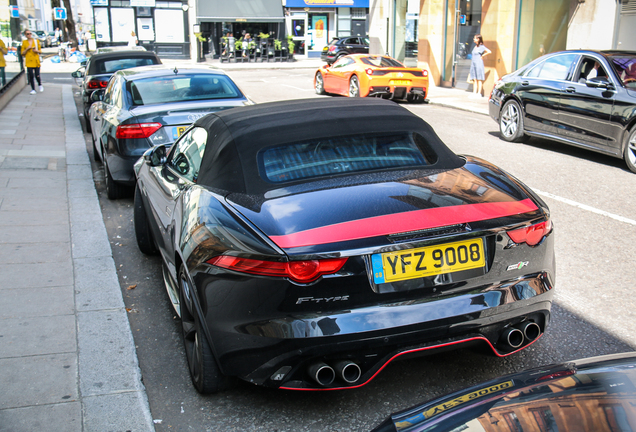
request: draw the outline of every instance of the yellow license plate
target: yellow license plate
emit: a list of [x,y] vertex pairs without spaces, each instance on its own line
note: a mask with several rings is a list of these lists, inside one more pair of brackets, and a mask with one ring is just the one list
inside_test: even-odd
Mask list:
[[177,132],[178,136],[182,135],[185,130],[186,130],[187,126],[178,126],[177,128]]
[[390,85],[407,86],[411,84],[411,81],[407,80],[390,80]]
[[374,275],[374,280],[376,284],[393,282],[455,272],[485,267],[485,262],[483,242],[481,238],[470,240],[425,247],[372,255],[372,268]]

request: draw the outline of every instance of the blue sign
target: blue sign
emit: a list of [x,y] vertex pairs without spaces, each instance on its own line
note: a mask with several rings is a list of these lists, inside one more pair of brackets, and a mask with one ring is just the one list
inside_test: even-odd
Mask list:
[[460,18],[460,25],[466,25],[466,15],[461,14],[459,18]]
[[66,20],[67,18],[67,13],[65,8],[57,7],[55,8],[54,9],[54,14],[55,20]]
[[12,5],[10,6],[11,10],[11,18],[18,18],[20,17],[19,12],[19,7],[16,5]]
[[321,7],[344,7],[367,8],[369,7],[369,0],[286,0],[286,7],[302,8],[309,7],[309,8],[314,7],[318,8]]
[[108,0],[90,0],[91,5],[94,6],[108,6]]

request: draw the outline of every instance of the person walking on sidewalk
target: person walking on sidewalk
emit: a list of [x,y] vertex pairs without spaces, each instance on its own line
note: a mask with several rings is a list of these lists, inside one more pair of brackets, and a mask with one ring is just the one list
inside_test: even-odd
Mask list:
[[37,80],[40,92],[45,91],[41,83],[40,72],[40,61],[41,47],[38,39],[34,38],[33,33],[29,30],[25,30],[25,36],[28,38],[22,42],[21,51],[22,55],[25,59],[25,65],[27,69],[28,81],[31,86],[32,90],[29,94],[36,94],[35,85],[35,80]]
[[6,46],[2,40],[0,38],[0,74],[1,84],[2,86],[6,85],[6,77],[5,73],[6,61],[4,57],[5,54],[7,54],[8,50]]
[[483,58],[492,52],[483,44],[483,39],[481,34],[476,34],[474,38],[475,47],[472,51],[471,65],[470,67],[469,80],[472,80],[473,84],[473,96],[480,97],[482,96],[483,83],[485,79],[485,70]]

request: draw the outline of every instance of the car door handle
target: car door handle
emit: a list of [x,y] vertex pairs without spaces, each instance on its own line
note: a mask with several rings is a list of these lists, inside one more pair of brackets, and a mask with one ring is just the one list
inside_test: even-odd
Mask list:
[[567,87],[565,90],[565,92],[571,93],[575,93],[576,91],[577,90],[573,87]]
[[524,86],[525,86],[529,85],[529,81],[523,81],[520,83]]

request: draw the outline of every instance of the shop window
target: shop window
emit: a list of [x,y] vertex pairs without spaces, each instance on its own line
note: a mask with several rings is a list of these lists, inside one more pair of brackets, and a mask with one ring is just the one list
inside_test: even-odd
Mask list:
[[547,408],[540,408],[531,410],[531,412],[537,425],[539,432],[558,432],[558,428],[556,422],[552,413],[550,409],[546,407]]
[[518,43],[517,50],[516,69],[545,54],[565,50],[566,46],[570,0],[536,0],[532,2],[522,2],[519,10]]
[[519,420],[514,412],[508,412],[510,413],[505,413],[504,412],[503,417],[507,425],[510,432],[523,432],[523,429]]
[[621,405],[612,405],[610,406],[604,406],[603,408],[610,432],[633,432],[633,429],[630,427],[625,410]]

